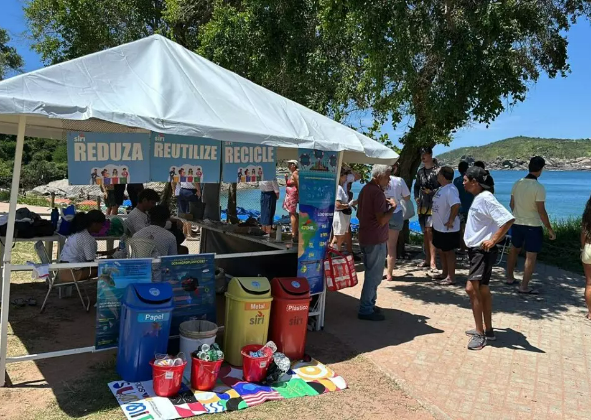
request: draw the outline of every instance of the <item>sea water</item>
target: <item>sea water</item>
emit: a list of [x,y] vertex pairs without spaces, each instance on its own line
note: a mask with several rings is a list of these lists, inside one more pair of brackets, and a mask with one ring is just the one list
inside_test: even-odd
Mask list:
[[[552,220],[566,219],[572,217],[580,217],[583,212],[585,205],[591,194],[591,172],[579,171],[544,171],[539,180],[546,188],[546,208],[549,215]],[[509,208],[511,190],[514,182],[528,174],[523,171],[491,171],[495,184],[495,195],[502,204]],[[260,210],[260,191],[256,189],[238,190],[238,206],[251,210]],[[280,197],[277,203],[276,215],[282,216],[287,214],[282,205],[285,193],[285,188],[281,188]],[[351,187],[356,199],[363,184],[357,182]],[[221,199],[221,205],[224,210],[227,206],[227,193],[223,192]],[[456,171],[455,177],[460,176]],[[354,212],[353,217],[357,217]]]

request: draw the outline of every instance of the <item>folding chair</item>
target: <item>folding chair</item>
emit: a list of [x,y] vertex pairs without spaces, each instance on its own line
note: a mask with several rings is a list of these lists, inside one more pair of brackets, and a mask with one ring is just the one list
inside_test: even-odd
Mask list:
[[497,262],[496,265],[500,265],[502,263],[505,252],[510,246],[511,242],[511,236],[510,231],[505,237],[504,241],[503,242],[501,252],[499,253],[499,257]]
[[[90,307],[90,299],[83,283],[93,280],[89,279],[79,281],[75,280],[74,270],[70,270],[72,274],[73,281],[69,282],[61,282],[56,285],[55,282],[57,278],[57,271],[51,271],[47,279],[48,287],[48,291],[42,304],[40,312],[43,313],[49,296],[54,286],[57,288],[61,288],[67,286],[75,286],[83,306],[87,313]],[[42,264],[51,264],[52,262],[46,251],[45,247],[42,241],[37,241],[34,246],[36,252]],[[82,295],[79,285],[80,283],[86,297],[86,302]]]
[[150,239],[138,238],[133,238],[133,237],[127,240],[128,254],[129,258],[151,258],[158,257],[158,254],[156,250],[156,245],[154,241]]

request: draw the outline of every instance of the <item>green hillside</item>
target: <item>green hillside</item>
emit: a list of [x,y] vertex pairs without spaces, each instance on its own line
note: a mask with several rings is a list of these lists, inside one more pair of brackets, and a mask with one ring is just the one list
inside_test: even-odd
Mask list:
[[486,162],[490,162],[500,157],[507,159],[522,159],[526,160],[533,156],[538,155],[546,158],[565,159],[574,159],[582,157],[591,157],[591,139],[574,140],[566,139],[534,138],[526,137],[515,137],[476,147],[464,147],[447,152],[437,156],[438,160],[449,164],[456,164],[464,156],[471,156],[476,160],[482,160]]

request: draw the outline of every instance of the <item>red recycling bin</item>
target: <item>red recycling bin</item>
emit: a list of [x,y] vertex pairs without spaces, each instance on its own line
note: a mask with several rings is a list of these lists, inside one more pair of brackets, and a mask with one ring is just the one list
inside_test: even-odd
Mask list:
[[150,363],[153,370],[153,388],[156,395],[163,397],[170,397],[178,394],[182,383],[183,374],[186,362],[179,366],[156,366],[153,359]]
[[274,278],[272,281],[272,288],[273,304],[271,309],[270,328],[269,338],[277,345],[278,351],[284,353],[289,359],[296,360],[300,360],[304,357],[310,300],[310,290],[308,281],[304,278]]
[[191,384],[192,388],[202,391],[207,391],[211,390],[215,387],[217,379],[223,360],[213,361],[207,361],[201,360],[195,357],[192,357],[191,376]]
[[262,382],[266,377],[269,366],[273,357],[272,355],[260,357],[254,357],[250,356],[250,352],[255,352],[260,350],[263,346],[263,345],[257,344],[244,346],[241,350],[241,354],[243,358],[243,377],[247,382],[258,383]]

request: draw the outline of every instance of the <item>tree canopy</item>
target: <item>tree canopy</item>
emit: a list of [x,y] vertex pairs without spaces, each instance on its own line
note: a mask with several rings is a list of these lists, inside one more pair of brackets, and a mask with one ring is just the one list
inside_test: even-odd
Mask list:
[[3,80],[5,78],[9,71],[20,71],[24,63],[22,58],[17,52],[15,48],[7,45],[10,40],[10,36],[6,30],[0,27],[0,80]]
[[589,0],[502,0],[413,0],[402,2],[347,0],[141,0],[101,2],[90,0],[31,0],[25,8],[37,49],[46,62],[58,62],[155,33],[161,33],[223,66],[263,86],[337,120],[359,127],[354,115],[371,116],[373,120],[366,133],[387,142],[387,136],[379,135],[382,124],[402,125],[401,174],[409,183],[419,164],[418,147],[448,143],[456,130],[474,121],[489,123],[508,107],[525,99],[528,89],[544,73],[550,77],[565,76],[568,72],[566,32],[579,16],[589,14]]

